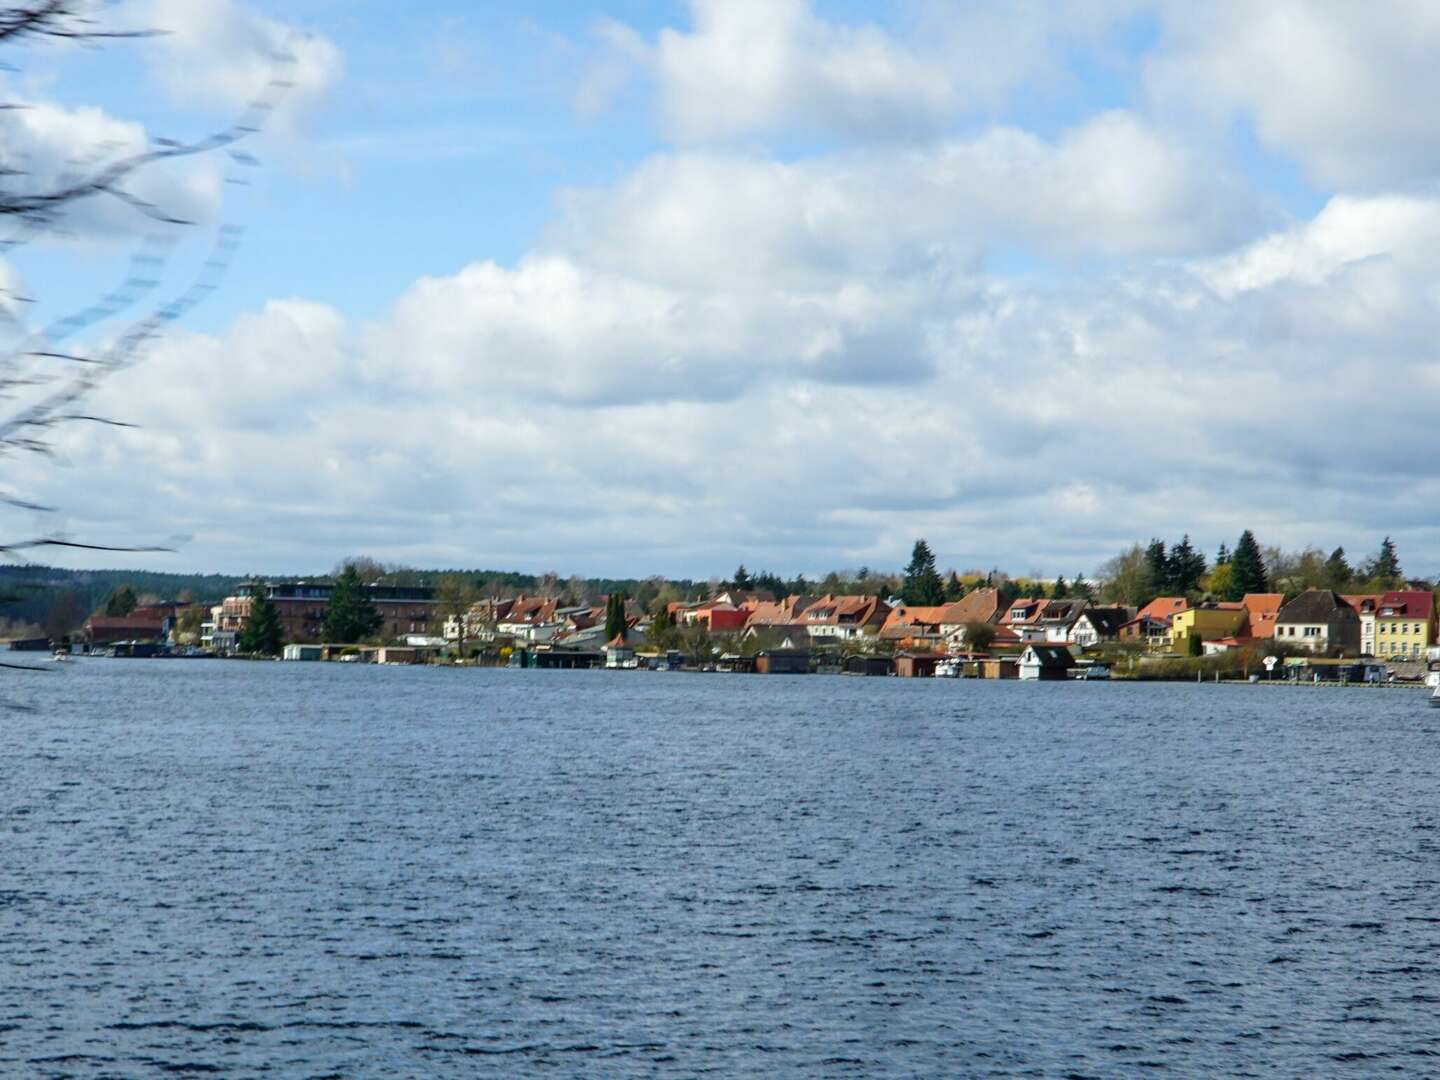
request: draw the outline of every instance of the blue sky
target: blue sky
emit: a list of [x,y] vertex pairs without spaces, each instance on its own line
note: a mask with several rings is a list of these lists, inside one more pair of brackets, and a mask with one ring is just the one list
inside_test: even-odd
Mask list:
[[[357,552],[397,561],[596,573],[721,574],[738,561],[788,572],[902,563],[915,536],[926,535],[948,565],[1090,575],[1124,543],[1189,531],[1207,550],[1251,527],[1268,543],[1368,550],[1394,532],[1412,570],[1440,570],[1435,525],[1409,501],[1429,489],[1423,470],[1402,496],[1386,479],[1436,450],[1427,411],[1436,376],[1427,303],[1440,134],[1413,118],[1413,102],[1437,77],[1424,58],[1440,27],[1424,4],[1382,3],[1365,15],[1341,3],[968,2],[441,3],[301,2],[135,0],[115,15],[172,31],[164,39],[12,53],[11,94],[55,107],[52,130],[12,130],[11,145],[82,127],[80,109],[182,138],[225,123],[265,78],[267,47],[286,42],[299,85],[253,149],[256,171],[205,160],[154,178],[157,193],[195,210],[166,274],[172,289],[188,279],[220,221],[243,224],[245,240],[222,288],[135,367],[105,382],[96,403],[143,426],[63,434],[60,461],[16,464],[12,486],[56,502],[66,534],[148,538],[158,514],[183,544],[162,565],[273,572],[316,570]],[[102,290],[148,230],[112,208],[77,213],[64,232],[11,253],[36,325]],[[1405,454],[1355,417],[1372,409],[1404,435]],[[1320,439],[1284,419],[1293,412],[1327,428]]]

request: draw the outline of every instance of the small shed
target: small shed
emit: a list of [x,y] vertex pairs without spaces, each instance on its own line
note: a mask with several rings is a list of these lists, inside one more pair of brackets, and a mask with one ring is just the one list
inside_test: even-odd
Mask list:
[[985,679],[1015,679],[1019,677],[1018,661],[1012,657],[986,659],[979,662],[979,677]]
[[843,670],[845,674],[877,677],[893,675],[893,663],[891,657],[872,655],[853,655],[845,659]]
[[1069,670],[1075,666],[1075,661],[1068,648],[1062,645],[1032,643],[1024,650],[1019,660],[1019,678],[1023,680],[1063,680],[1067,678]]
[[903,652],[896,655],[894,659],[895,674],[900,677],[934,677],[937,664],[945,658],[944,654],[921,652]]
[[282,657],[286,661],[321,661],[324,657],[325,650],[322,645],[314,644],[288,644],[283,647]]
[[760,674],[808,674],[810,669],[810,654],[808,650],[792,649],[763,650],[756,657],[756,672]]

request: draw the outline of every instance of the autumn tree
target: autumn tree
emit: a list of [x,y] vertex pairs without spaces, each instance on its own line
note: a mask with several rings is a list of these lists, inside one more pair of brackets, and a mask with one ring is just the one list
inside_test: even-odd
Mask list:
[[1136,544],[1111,559],[1100,569],[1099,575],[1102,583],[1100,592],[1101,598],[1108,602],[1138,607],[1142,606],[1154,597],[1148,560],[1145,549]]
[[971,652],[987,652],[997,636],[997,627],[987,621],[974,621],[963,624],[963,640],[965,648]]

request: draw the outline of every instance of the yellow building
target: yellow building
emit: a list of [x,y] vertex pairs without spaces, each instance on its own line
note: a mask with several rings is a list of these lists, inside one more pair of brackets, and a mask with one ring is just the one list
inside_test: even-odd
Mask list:
[[1377,657],[1399,659],[1421,659],[1435,638],[1434,595],[1428,591],[1398,591],[1384,593],[1375,611],[1374,653]]
[[1247,611],[1243,604],[1236,603],[1212,603],[1188,608],[1171,616],[1170,627],[1170,650],[1183,654],[1189,650],[1189,637],[1196,636],[1202,641],[1235,636],[1247,622]]

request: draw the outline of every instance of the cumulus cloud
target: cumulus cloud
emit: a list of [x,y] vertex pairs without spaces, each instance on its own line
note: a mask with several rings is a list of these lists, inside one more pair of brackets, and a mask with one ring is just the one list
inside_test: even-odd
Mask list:
[[[6,180],[7,192],[18,197],[57,191],[102,173],[108,165],[140,154],[152,147],[143,126],[116,118],[95,107],[66,108],[49,101],[26,98],[11,92],[8,107],[0,111],[0,142],[5,148],[4,166],[16,174]],[[176,219],[200,220],[209,216],[220,201],[221,183],[219,172],[210,161],[193,159],[139,170],[116,184],[120,190]],[[132,233],[138,219],[134,207],[110,194],[96,194],[68,205],[52,237],[90,238]]]
[[135,13],[136,24],[159,28],[165,32],[152,40],[153,70],[175,99],[239,110],[259,98],[274,79],[288,83],[278,116],[283,124],[317,105],[341,77],[344,59],[338,48],[326,38],[265,17],[232,0],[144,0]]
[[1360,5],[1341,0],[1277,0],[1259,4],[1236,0],[1209,3],[1174,2],[1161,5],[1164,38],[1147,62],[1149,86],[1160,101],[1202,113],[1246,117],[1263,144],[1300,162],[1314,180],[1322,184],[1373,187],[1434,180],[1440,170],[1440,133],[1424,105],[1440,96],[1440,69],[1433,60],[1440,49],[1440,8],[1423,0],[1381,0]]
[[[881,369],[921,341],[927,365],[904,382],[806,375],[802,344],[843,322],[824,308],[812,320],[737,285],[712,289],[717,312],[681,310],[686,292],[540,254],[511,271],[485,263],[416,284],[376,323],[351,323],[321,304],[275,302],[216,337],[170,338],[150,362],[108,383],[97,406],[145,425],[133,434],[75,430],[66,451],[88,467],[63,482],[99,527],[134,517],[115,476],[146,476],[159,515],[197,536],[186,558],[246,567],[260,550],[276,568],[309,569],[358,546],[399,559],[589,569],[652,567],[699,574],[736,559],[806,569],[891,561],[924,534],[949,562],[1086,574],[1130,538],[1185,530],[1210,543],[1252,527],[1269,543],[1339,542],[1364,551],[1385,531],[1417,554],[1434,529],[1405,507],[1440,493],[1425,465],[1440,449],[1428,402],[1440,383],[1440,350],[1416,332],[1428,324],[1440,273],[1431,238],[1440,226],[1440,200],[1410,200],[1401,226],[1378,239],[1367,223],[1398,212],[1387,200],[1337,199],[1312,223],[1285,228],[1219,256],[1141,263],[1055,288],[981,278],[958,294],[953,282],[874,282],[876,310],[891,304],[921,325],[894,344],[883,326],[866,365]],[[827,299],[839,311],[848,283],[836,282]]]
[[[113,534],[134,521],[134,478],[143,478],[152,514],[197,537],[181,562],[310,570],[352,550],[416,562],[703,574],[736,561],[793,570],[897,562],[920,534],[950,563],[1087,574],[1124,543],[1186,530],[1207,546],[1252,527],[1269,544],[1337,543],[1365,551],[1386,531],[1417,554],[1440,538],[1423,509],[1440,491],[1425,469],[1440,447],[1429,404],[1440,383],[1432,317],[1440,290],[1440,200],[1423,190],[1337,193],[1312,220],[1286,221],[1146,101],[1099,111],[1045,136],[1008,123],[959,134],[949,118],[1011,85],[1055,39],[1053,5],[1022,6],[995,27],[1015,55],[967,82],[937,44],[822,20],[806,2],[754,3],[695,3],[691,28],[643,40],[616,24],[612,40],[655,74],[659,105],[684,147],[649,157],[607,188],[564,191],[542,240],[510,265],[481,259],[453,274],[422,277],[369,320],[299,299],[273,302],[217,335],[173,335],[145,364],[105,384],[96,410],[142,423],[137,432],[70,431],[63,448],[85,471],[31,478],[36,495],[84,508],[80,523]],[[1368,110],[1390,107],[1383,71],[1343,79],[1361,101],[1331,136],[1302,118],[1300,74],[1238,37],[1229,56],[1196,28],[1211,18],[1215,42],[1276,12],[1225,4],[1188,11],[1166,5],[1146,76],[1153,101],[1193,109],[1212,87],[1220,118],[1251,110],[1261,137],[1324,175],[1375,185],[1423,177],[1429,151],[1402,148],[1408,120],[1372,133],[1378,164],[1346,165]],[[811,129],[854,137],[842,149],[783,160],[734,144],[749,133]],[[1006,277],[991,270],[994,252],[1020,248],[1059,273]],[[1243,83],[1271,62],[1289,106],[1260,101]],[[1316,25],[1264,33],[1288,42],[1341,25],[1339,7],[1317,7]],[[1069,5],[1097,27],[1127,5]],[[983,24],[946,21],[979,42]]]
[[898,30],[825,18],[816,12],[813,0],[690,0],[688,28],[663,28],[651,41],[615,20],[604,20],[595,28],[599,48],[575,95],[582,111],[594,112],[618,95],[637,71],[654,79],[659,114],[669,135],[683,143],[726,141],[772,132],[800,131],[890,141],[926,136],[952,128],[961,118],[1000,106],[1027,80],[1058,88],[1065,80],[1062,59],[1066,48],[1102,41],[1107,31],[1142,7],[1138,0],[1072,0],[1064,5],[1026,0],[931,0],[911,7],[914,17]]

